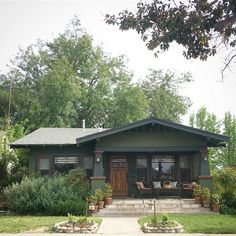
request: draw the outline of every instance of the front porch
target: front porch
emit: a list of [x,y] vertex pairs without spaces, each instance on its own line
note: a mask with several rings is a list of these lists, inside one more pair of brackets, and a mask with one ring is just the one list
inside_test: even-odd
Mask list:
[[[179,187],[180,191],[174,194],[181,198],[192,197],[191,191],[188,191],[187,185],[193,182],[197,182],[205,186],[211,187],[212,180],[210,176],[207,155],[207,150],[193,151],[183,151],[161,152],[111,152],[95,151],[95,158],[94,171],[95,175],[91,179],[92,192],[100,184],[107,182],[111,183],[113,190],[113,197],[140,197],[140,194],[135,183],[138,181],[142,181],[147,188],[152,188],[153,183],[155,182],[159,184],[160,188],[164,190],[164,182],[168,180],[174,183]],[[158,194],[168,196],[173,196],[172,191],[158,191]],[[145,194],[149,197],[157,197],[152,191],[152,195]]]

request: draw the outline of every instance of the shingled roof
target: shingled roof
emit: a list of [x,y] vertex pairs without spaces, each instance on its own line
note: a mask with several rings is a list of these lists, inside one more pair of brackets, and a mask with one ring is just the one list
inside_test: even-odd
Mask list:
[[17,140],[10,145],[12,147],[20,147],[38,145],[76,145],[76,139],[79,138],[89,135],[97,133],[101,131],[101,129],[93,128],[85,128],[87,129],[79,128],[40,128],[35,131]]

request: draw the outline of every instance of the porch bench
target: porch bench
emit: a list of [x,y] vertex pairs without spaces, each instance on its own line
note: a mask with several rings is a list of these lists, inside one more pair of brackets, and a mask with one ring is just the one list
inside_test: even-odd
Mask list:
[[147,194],[151,196],[151,198],[153,194],[152,189],[153,188],[145,187],[143,182],[142,181],[138,181],[136,182],[135,182],[137,189],[139,193],[139,197],[141,197],[142,199],[143,195],[143,194]]
[[181,190],[179,186],[178,185],[177,181],[165,181],[163,184],[163,186],[161,186],[161,182],[157,181],[153,181],[152,183],[154,196],[159,199],[160,195],[167,196],[165,195],[176,196],[178,198],[182,197],[181,196]]

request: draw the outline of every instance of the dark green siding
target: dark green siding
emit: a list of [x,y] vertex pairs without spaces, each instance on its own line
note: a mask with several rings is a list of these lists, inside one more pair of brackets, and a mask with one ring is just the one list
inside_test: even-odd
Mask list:
[[159,148],[157,147],[164,148],[162,147],[170,148],[177,147],[176,151],[180,147],[187,147],[188,149],[192,147],[196,147],[200,148],[206,146],[206,141],[202,138],[196,135],[180,131],[174,130],[166,130],[157,132],[148,131],[138,132],[130,130],[116,134],[101,138],[97,140],[96,147],[98,149],[105,150],[111,148],[127,148],[127,150],[130,148],[138,148],[136,149],[145,148]]
[[50,157],[51,159],[51,163],[53,162],[53,158],[56,156],[64,156],[62,155],[69,156],[78,156],[80,160],[79,159],[79,163],[82,167],[83,165],[83,157],[89,157],[94,156],[94,145],[90,143],[90,144],[78,146],[77,145],[57,146],[35,146],[30,148],[31,154],[30,166],[33,170],[37,171],[37,158],[40,157]]

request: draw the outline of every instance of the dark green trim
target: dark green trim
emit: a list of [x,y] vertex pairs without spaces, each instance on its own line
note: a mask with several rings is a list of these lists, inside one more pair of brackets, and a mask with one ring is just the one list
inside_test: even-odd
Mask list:
[[182,147],[176,146],[168,146],[166,147],[102,147],[102,151],[107,152],[175,152],[198,151],[202,149],[204,147],[194,146],[195,147],[191,146]]
[[136,128],[142,126],[151,124],[152,125],[156,124],[183,131],[201,136],[207,138],[208,147],[209,146],[217,146],[221,144],[223,143],[221,142],[228,142],[229,138],[226,136],[213,133],[206,131],[179,124],[155,118],[150,118],[143,120],[134,122],[129,124],[103,131],[80,138],[76,139],[76,143],[82,143],[107,136],[125,131]]

